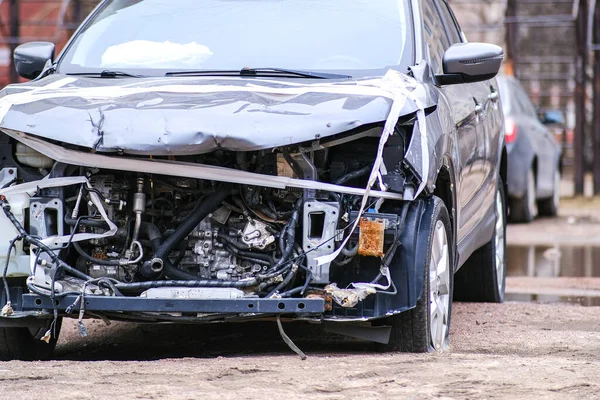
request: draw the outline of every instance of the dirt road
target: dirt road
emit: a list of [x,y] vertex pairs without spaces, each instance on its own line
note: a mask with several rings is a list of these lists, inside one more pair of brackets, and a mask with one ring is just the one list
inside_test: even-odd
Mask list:
[[0,363],[0,396],[5,399],[93,399],[100,398],[123,399],[238,399],[456,398],[600,399],[600,309],[566,305],[508,304],[503,305],[456,304],[453,315],[451,351],[440,354],[378,354],[367,344],[323,338],[318,327],[298,326],[288,329],[291,337],[310,355],[305,362],[292,354],[280,340],[274,323],[249,324],[230,326],[199,327],[154,326],[115,324],[107,328],[100,322],[87,322],[90,337],[79,338],[73,322],[67,322],[56,353],[60,361],[27,363],[21,362]]
[[[383,354],[375,352],[372,345],[324,336],[319,327],[295,324],[286,326],[289,335],[310,357],[303,362],[281,341],[274,322],[234,325],[202,326],[157,326],[116,323],[106,328],[101,321],[86,321],[89,337],[79,338],[74,322],[66,321],[56,354],[58,361],[26,363],[20,362],[0,363],[0,399],[165,399],[304,399],[457,398],[481,399],[600,399],[600,307],[583,307],[565,304],[548,305],[517,303],[497,304],[454,304],[451,334],[451,350],[441,354]],[[600,199],[575,199],[563,203],[560,219],[539,220],[529,225],[511,225],[507,238],[511,244],[536,243],[554,245],[562,243],[597,246],[600,242]],[[509,277],[506,290],[510,293],[550,293],[562,295],[598,296],[600,281],[593,274],[584,278]]]

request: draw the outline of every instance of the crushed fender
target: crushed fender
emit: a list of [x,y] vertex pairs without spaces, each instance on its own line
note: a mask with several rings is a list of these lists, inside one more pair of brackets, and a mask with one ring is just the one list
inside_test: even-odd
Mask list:
[[351,308],[357,305],[361,301],[370,295],[376,293],[376,289],[372,287],[360,287],[352,289],[339,289],[336,283],[333,283],[325,287],[325,291],[330,294],[335,302],[342,307],[347,308]]

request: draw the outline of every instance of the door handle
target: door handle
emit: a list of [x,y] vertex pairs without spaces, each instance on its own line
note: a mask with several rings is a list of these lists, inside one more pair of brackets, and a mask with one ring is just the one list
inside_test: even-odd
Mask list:
[[489,100],[495,103],[496,102],[497,102],[499,98],[499,94],[498,93],[494,88],[493,86],[490,86],[490,93],[488,97]]

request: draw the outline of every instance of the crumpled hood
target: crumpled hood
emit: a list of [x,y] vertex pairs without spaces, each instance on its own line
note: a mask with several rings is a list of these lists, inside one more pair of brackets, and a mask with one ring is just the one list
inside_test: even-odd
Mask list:
[[[182,78],[104,79],[54,75],[36,82],[9,86],[0,92],[0,127],[104,152],[120,151],[131,154],[162,155],[182,155],[206,153],[220,148],[237,151],[250,151],[300,143],[341,133],[366,124],[385,121],[393,103],[393,96],[386,88],[385,78],[339,81],[288,79],[284,80],[200,77]],[[407,100],[400,115],[412,114],[418,109],[413,101]]]

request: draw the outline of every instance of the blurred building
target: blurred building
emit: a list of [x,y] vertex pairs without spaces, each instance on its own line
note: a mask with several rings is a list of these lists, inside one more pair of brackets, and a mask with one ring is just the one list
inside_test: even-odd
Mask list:
[[[536,105],[543,109],[561,110],[567,118],[568,132],[572,132],[575,122],[575,109],[574,98],[576,67],[576,35],[573,14],[576,1],[570,0],[448,0],[469,40],[495,43],[506,48],[507,29],[513,29],[512,57],[515,63],[507,66],[507,73],[515,75],[522,83]],[[12,50],[19,44],[36,40],[51,41],[57,44],[57,54],[79,24],[100,0],[0,0],[0,87],[18,79],[11,65]],[[507,11],[507,4],[515,4],[514,15]],[[571,143],[572,137],[567,135],[564,142]],[[588,143],[587,150],[591,151],[592,146]],[[591,108],[586,114],[592,116]]]
[[17,79],[11,67],[12,49],[22,43],[33,41],[50,41],[57,44],[57,55],[73,32],[86,15],[96,6],[99,0],[0,0],[0,88]]
[[[449,0],[463,30],[470,41],[479,41],[495,43],[507,49],[507,30],[512,29],[512,64],[505,66],[505,72],[517,77],[528,92],[534,104],[542,110],[559,110],[566,116],[566,132],[558,138],[564,145],[566,167],[573,165],[573,130],[575,126],[575,90],[577,47],[575,18],[574,14],[576,1],[570,0],[517,0],[510,2],[503,0]],[[592,158],[591,136],[587,135],[586,158],[589,163]],[[586,131],[591,133],[591,102],[587,101],[590,108],[586,114],[589,118]],[[507,10],[507,3],[514,3],[515,10]],[[591,79],[591,68],[589,74]]]

